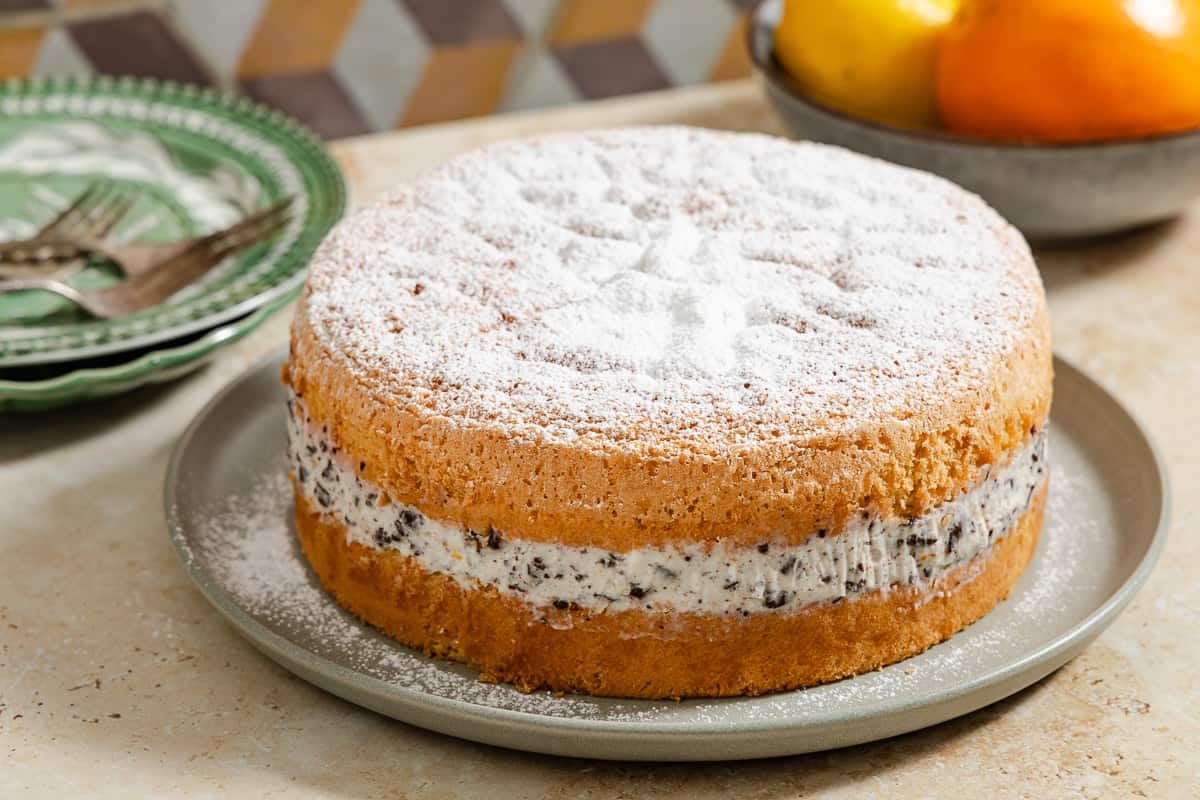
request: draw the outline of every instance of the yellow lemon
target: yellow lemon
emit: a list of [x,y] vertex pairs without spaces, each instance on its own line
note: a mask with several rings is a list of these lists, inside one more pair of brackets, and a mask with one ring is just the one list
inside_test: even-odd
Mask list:
[[777,59],[812,99],[846,113],[889,124],[910,127],[931,127],[938,124],[935,77],[939,40],[944,29],[953,19],[959,0],[785,0],[783,15],[775,34],[774,48]]

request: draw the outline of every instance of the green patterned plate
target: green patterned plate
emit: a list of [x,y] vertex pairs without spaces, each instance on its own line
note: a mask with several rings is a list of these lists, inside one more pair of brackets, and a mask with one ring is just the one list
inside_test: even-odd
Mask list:
[[290,302],[294,292],[277,298],[242,318],[223,324],[204,332],[187,336],[151,348],[98,357],[65,364],[45,364],[0,369],[0,413],[41,411],[119,394],[148,384],[166,382],[183,376],[207,364],[219,348],[232,344],[256,329],[268,318]]
[[[284,196],[293,196],[294,221],[274,240],[243,253],[165,303],[140,314],[110,321],[90,320],[65,301],[41,291],[0,295],[0,368],[70,362],[156,347],[230,323],[297,290],[310,255],[344,208],[345,191],[340,172],[318,139],[297,123],[273,110],[230,94],[139,79],[98,78],[93,80],[17,80],[0,84],[0,239],[29,235],[94,180],[105,177],[138,195],[138,201],[115,234],[118,239],[171,240],[220,229]],[[79,287],[104,285],[120,278],[97,264],[72,280]]]

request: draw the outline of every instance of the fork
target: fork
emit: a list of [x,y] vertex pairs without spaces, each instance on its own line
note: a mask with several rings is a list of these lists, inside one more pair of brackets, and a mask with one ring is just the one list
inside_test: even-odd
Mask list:
[[92,183],[69,205],[47,223],[30,239],[0,244],[0,253],[7,249],[18,252],[27,247],[31,258],[16,259],[19,263],[4,263],[5,257],[0,254],[0,277],[41,277],[63,278],[78,270],[86,262],[83,254],[64,260],[55,260],[55,267],[48,270],[46,266],[52,262],[39,259],[38,247],[44,242],[89,240],[102,241],[124,219],[134,202],[107,180]]
[[244,226],[248,228],[275,219],[285,219],[292,200],[290,196],[226,229],[181,241],[162,243],[135,242],[117,246],[112,245],[95,236],[84,236],[76,238],[58,237],[36,237],[26,241],[0,244],[0,261],[25,265],[43,264],[78,258],[90,253],[97,253],[117,264],[126,276],[134,277],[155,269],[158,264],[175,258],[195,247],[210,246]]
[[25,278],[0,280],[0,293],[29,290],[42,290],[59,294],[95,317],[109,319],[136,313],[156,305],[207,273],[227,257],[266,239],[287,226],[290,217],[278,214],[277,206],[254,215],[222,231],[202,237],[174,255],[118,284],[101,289],[82,291],[58,280],[46,278]]

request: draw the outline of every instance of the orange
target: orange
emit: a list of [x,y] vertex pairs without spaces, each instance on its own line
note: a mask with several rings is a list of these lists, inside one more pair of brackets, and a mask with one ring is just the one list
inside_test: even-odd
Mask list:
[[1200,126],[1200,0],[964,0],[958,16],[943,35],[936,72],[937,96],[943,122],[955,133],[994,139],[1062,142],[1116,139],[1172,132]]

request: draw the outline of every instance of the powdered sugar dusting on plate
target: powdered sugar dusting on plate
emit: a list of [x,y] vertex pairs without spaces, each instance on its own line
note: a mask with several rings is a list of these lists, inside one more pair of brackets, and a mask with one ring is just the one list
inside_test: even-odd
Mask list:
[[867,713],[881,703],[964,684],[1008,653],[1014,660],[1029,651],[1029,622],[1035,615],[1073,615],[1079,611],[1074,605],[1090,577],[1082,572],[1080,549],[1093,539],[1098,522],[1089,517],[1073,472],[1052,456],[1053,477],[1042,538],[1034,560],[1011,597],[981,621],[924,654],[877,671],[821,687],[754,698],[673,702],[623,700],[553,695],[542,691],[524,695],[510,686],[480,682],[473,671],[461,665],[433,660],[382,636],[346,613],[321,589],[299,550],[291,526],[292,494],[282,457],[272,473],[240,492],[227,496],[185,539],[182,547],[189,561],[248,615],[303,649],[364,676],[430,697],[451,699],[485,707],[538,715],[637,724],[719,725],[801,719],[839,709],[847,713]]
[[[187,549],[190,561],[201,560],[213,579],[241,609],[261,623],[301,645],[363,675],[436,696],[528,713],[561,716],[595,716],[601,708],[588,698],[560,698],[544,692],[524,694],[508,685],[483,683],[467,667],[431,659],[387,639],[345,612],[323,591],[304,559],[289,521],[293,511],[291,486],[286,476],[286,465],[281,462],[279,472],[261,480],[243,493],[233,495],[200,527]],[[636,716],[638,709],[632,706],[624,712]]]
[[347,220],[332,234],[315,258],[300,315],[329,354],[358,380],[386,396],[423,402],[436,395],[439,410],[467,425],[494,424],[566,439],[591,436],[650,441],[666,432],[692,441],[760,440],[766,426],[781,435],[811,437],[972,389],[1043,304],[1040,282],[1024,241],[983,202],[940,179],[833,148],[758,135],[665,126],[559,135],[498,145],[453,159]]

